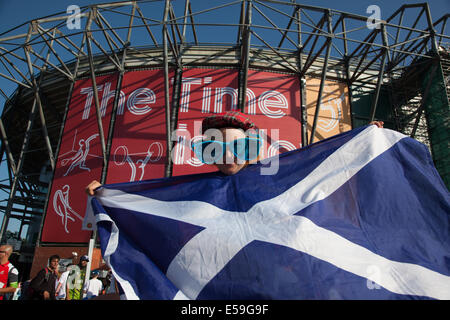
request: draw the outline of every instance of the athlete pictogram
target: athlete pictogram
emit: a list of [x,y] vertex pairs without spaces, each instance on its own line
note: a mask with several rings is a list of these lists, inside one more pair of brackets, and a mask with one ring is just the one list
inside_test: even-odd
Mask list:
[[[136,181],[136,170],[137,172],[136,164],[141,171],[138,181],[141,181],[143,178],[145,173],[145,169],[149,161],[150,162],[156,162],[160,160],[162,156],[163,152],[163,145],[159,142],[154,142],[148,146],[147,153],[139,153],[129,154],[128,149],[125,145],[118,146],[114,153],[114,161],[116,165],[120,166],[127,163],[131,169],[131,173],[129,182]],[[142,155],[145,154],[145,158],[136,161],[136,163],[133,160],[131,156]],[[154,158],[153,155],[157,155]],[[120,157],[122,157],[121,162]]]
[[[92,134],[89,138],[85,139],[79,139],[78,144],[79,148],[73,156],[62,160],[61,163],[62,166],[66,166],[70,161],[71,163],[68,169],[64,175],[67,176],[71,171],[77,167],[80,169],[89,171],[90,173],[90,169],[85,165],[86,159],[89,154],[90,146],[91,141],[96,138],[100,134]],[[74,144],[76,140],[76,133],[75,131]],[[71,151],[72,152],[74,151],[73,147]]]
[[74,216],[83,222],[83,218],[75,211],[71,207],[69,203],[69,196],[70,186],[66,184],[60,189],[56,190],[53,197],[53,207],[56,213],[61,217],[61,221],[63,226],[66,233],[70,233],[67,226],[68,220],[75,221]]

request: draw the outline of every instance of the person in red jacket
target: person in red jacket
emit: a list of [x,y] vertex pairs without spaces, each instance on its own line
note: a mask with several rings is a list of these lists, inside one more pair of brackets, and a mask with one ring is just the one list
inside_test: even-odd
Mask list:
[[9,262],[9,258],[13,251],[11,245],[1,245],[0,248],[0,300],[5,300],[5,296],[7,297],[12,296],[18,287],[18,270]]

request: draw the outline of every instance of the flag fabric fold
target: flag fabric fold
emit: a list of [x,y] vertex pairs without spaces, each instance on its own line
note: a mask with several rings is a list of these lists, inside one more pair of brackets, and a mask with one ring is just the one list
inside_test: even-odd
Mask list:
[[394,299],[450,299],[450,195],[437,172],[426,147],[420,143],[395,131],[377,128],[373,125],[352,130],[301,149],[278,155],[278,171],[271,175],[260,174],[268,162],[251,165],[235,175],[227,176],[217,172],[101,186],[89,204],[96,222],[102,254],[120,285],[121,297],[125,299]]

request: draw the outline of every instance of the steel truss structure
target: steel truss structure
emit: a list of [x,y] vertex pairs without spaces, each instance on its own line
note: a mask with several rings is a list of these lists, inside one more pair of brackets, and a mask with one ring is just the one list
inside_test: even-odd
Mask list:
[[[126,71],[141,68],[159,68],[164,70],[165,103],[168,156],[172,147],[170,134],[175,128],[179,103],[183,69],[196,66],[217,66],[235,68],[239,72],[238,101],[240,108],[244,107],[249,68],[281,71],[297,75],[301,80],[307,76],[319,78],[320,84],[315,106],[314,122],[310,128],[307,124],[304,80],[299,88],[302,93],[302,140],[305,145],[313,142],[326,79],[333,79],[345,82],[348,86],[352,109],[363,96],[369,99],[363,116],[353,110],[353,126],[365,124],[374,119],[385,120],[387,126],[416,138],[430,146],[430,132],[427,124],[425,103],[433,77],[443,72],[446,78],[449,73],[447,61],[450,39],[446,30],[449,13],[434,22],[427,3],[403,5],[386,20],[377,20],[368,25],[368,17],[331,9],[304,5],[297,1],[253,0],[217,1],[171,0],[119,2],[86,6],[70,13],[64,12],[26,22],[0,35],[0,78],[3,84],[13,85],[18,88],[12,93],[7,93],[4,85],[0,85],[0,94],[5,101],[0,123],[2,166],[7,167],[9,178],[1,182],[0,188],[10,196],[0,207],[4,214],[0,231],[0,237],[4,239],[9,220],[13,218],[21,221],[21,226],[33,223],[42,224],[67,112],[75,80],[87,77],[92,79],[97,120],[103,156],[102,183],[106,176],[112,136],[106,136],[102,126],[96,77],[102,74],[114,72],[119,74],[111,122],[113,127],[123,75]],[[378,109],[384,92],[390,103],[390,112],[379,115]],[[419,84],[422,75],[432,70],[425,87]],[[166,176],[171,176],[172,160],[168,157]],[[169,70],[175,70],[174,82],[170,85]],[[39,236],[27,245],[39,245]],[[170,104],[169,88],[173,85],[173,98]]]

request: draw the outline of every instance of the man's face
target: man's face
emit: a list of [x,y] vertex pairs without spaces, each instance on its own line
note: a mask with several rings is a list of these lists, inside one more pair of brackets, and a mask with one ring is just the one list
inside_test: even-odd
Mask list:
[[4,263],[5,262],[7,261],[9,257],[11,252],[10,253],[10,248],[6,246],[0,246],[0,262]]
[[81,266],[84,267],[87,265],[87,261],[83,260],[82,262],[81,260]]
[[58,266],[59,262],[59,259],[52,259],[50,262],[49,266],[52,270],[56,270]]
[[[223,173],[227,175],[234,175],[246,166],[246,162],[239,159],[227,148],[223,155],[223,159],[222,159],[221,163],[215,163],[214,165]],[[245,134],[243,130],[235,128],[223,128],[219,130],[222,133],[221,136],[215,138],[224,142],[229,142],[237,139],[246,138]]]

